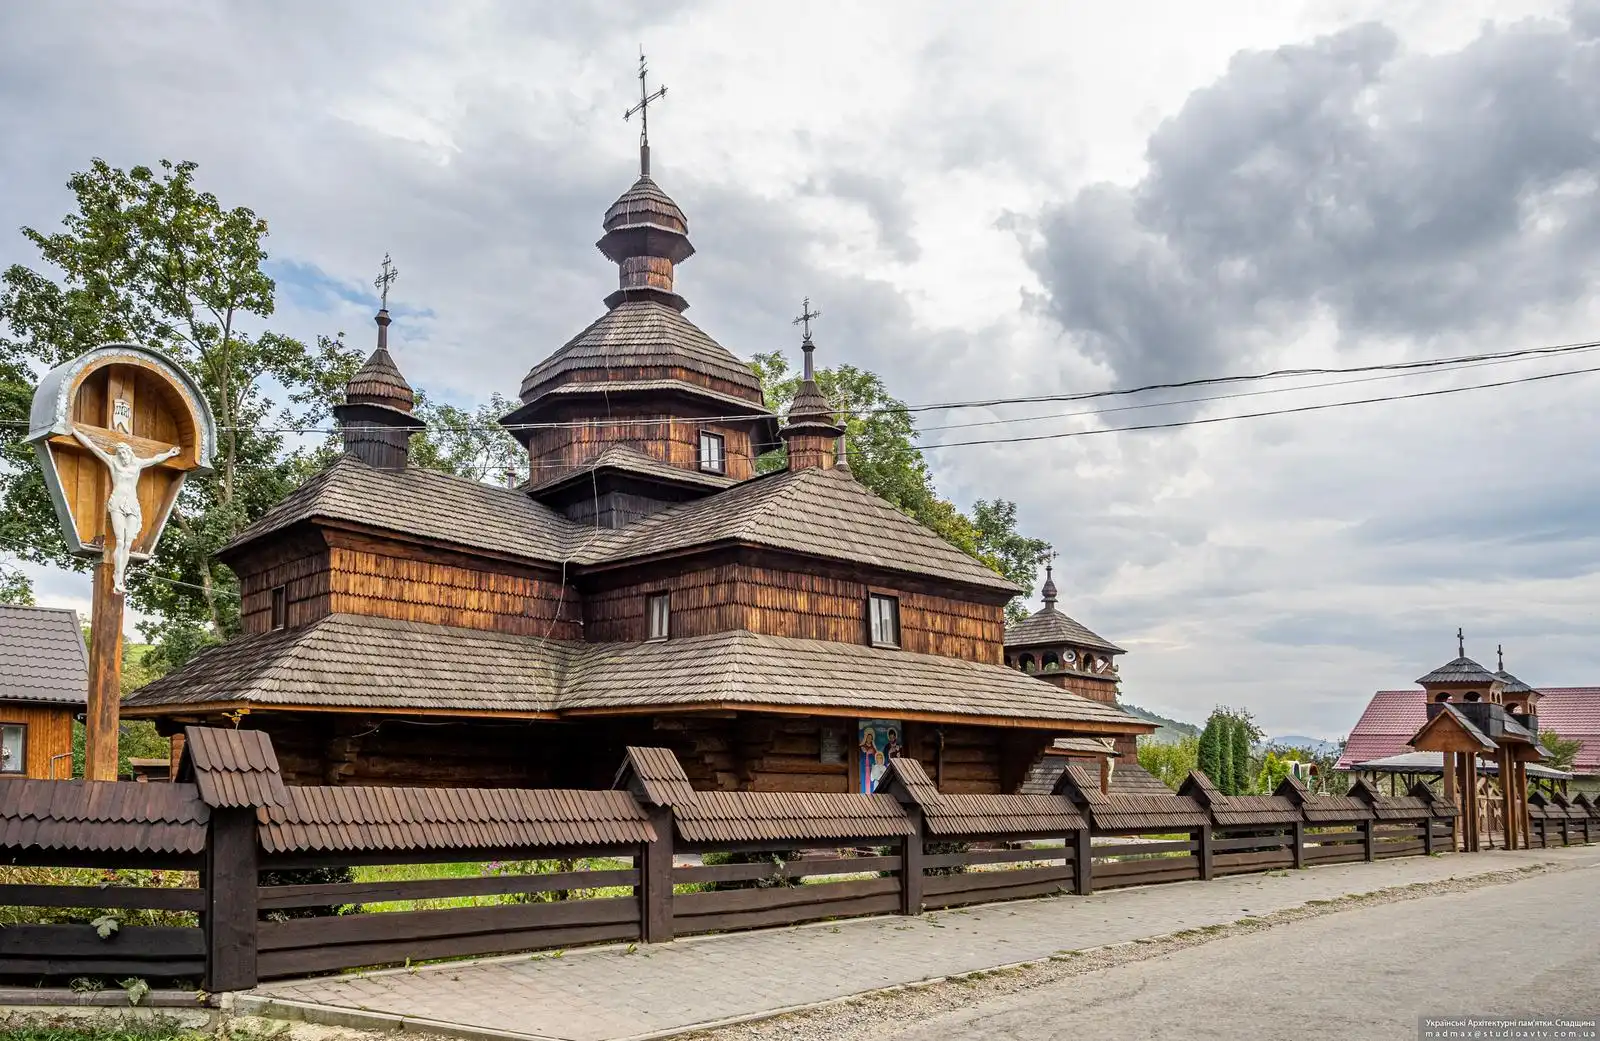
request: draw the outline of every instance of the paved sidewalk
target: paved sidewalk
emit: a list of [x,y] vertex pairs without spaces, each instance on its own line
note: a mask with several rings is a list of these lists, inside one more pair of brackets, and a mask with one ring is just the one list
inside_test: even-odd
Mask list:
[[238,1000],[239,1009],[356,1026],[395,1026],[471,1035],[592,1041],[638,1039],[825,1002],[863,992],[1040,959],[1062,951],[1131,941],[1392,886],[1500,871],[1532,864],[1600,865],[1600,846],[1579,848],[1418,857],[1119,890],[1084,897],[1064,896],[924,914],[917,918],[889,917],[685,939],[663,945],[569,951],[562,957],[521,956],[266,985]]

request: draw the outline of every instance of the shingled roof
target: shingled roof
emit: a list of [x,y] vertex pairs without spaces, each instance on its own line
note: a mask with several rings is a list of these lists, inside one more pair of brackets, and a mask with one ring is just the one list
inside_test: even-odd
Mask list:
[[87,702],[87,657],[80,620],[74,611],[63,609],[0,605],[0,701],[81,706]]
[[130,711],[158,706],[249,703],[265,706],[337,707],[547,713],[626,708],[779,706],[892,713],[1044,721],[1120,733],[1143,723],[1114,706],[1084,698],[1004,666],[868,646],[734,631],[681,639],[632,643],[582,644],[337,613],[303,627],[241,637],[200,654],[192,662],[133,693],[124,703]]
[[687,842],[750,842],[777,840],[880,838],[905,836],[912,831],[898,800],[889,795],[845,793],[802,793],[699,791],[691,801],[674,806],[674,819],[679,834]]
[[223,729],[192,726],[185,728],[184,750],[178,780],[193,780],[203,801],[211,808],[255,808],[285,805],[288,799],[275,751],[266,734],[260,731]]
[[1024,648],[1038,646],[1073,645],[1114,654],[1125,653],[1124,649],[1096,634],[1052,605],[1048,605],[1021,621],[1006,626],[1004,641],[1007,648]]
[[652,841],[656,834],[642,807],[625,791],[306,786],[289,788],[287,803],[258,811],[258,830],[263,848],[269,853],[327,851],[506,849],[541,847],[624,845]]
[[1495,681],[1495,677],[1477,662],[1463,655],[1435,669],[1417,680],[1417,684],[1489,684]]
[[266,706],[350,707],[551,712],[561,671],[575,645],[477,630],[333,613],[305,626],[243,636],[204,651],[189,663],[130,694],[124,707],[245,703]]
[[896,509],[845,472],[817,467],[794,471],[782,471],[748,481],[708,498],[675,506],[597,538],[581,558],[586,563],[639,559],[696,546],[724,543],[757,545],[858,563],[893,571],[934,577],[1006,593],[1019,593],[1018,587]]
[[1067,797],[1054,794],[1026,793],[1004,794],[958,794],[940,793],[919,761],[911,758],[891,758],[889,769],[879,782],[878,791],[895,794],[922,810],[927,833],[939,836],[986,835],[1059,835],[1086,827],[1082,816]]
[[1073,764],[1064,771],[1057,782],[1057,792],[1068,797],[1084,814],[1097,830],[1132,833],[1190,829],[1208,824],[1210,819],[1206,811],[1194,798],[1181,796],[1168,792],[1164,794],[1105,794],[1100,791],[1097,778],[1093,777],[1081,765]]
[[18,850],[27,849],[198,855],[205,847],[209,809],[193,785],[112,783],[79,780],[73,781],[14,779],[0,783],[0,847]]
[[673,308],[655,299],[629,299],[619,303],[529,371],[521,386],[521,398],[527,403],[540,395],[549,383],[561,377],[590,370],[610,372],[632,368],[681,368],[746,389],[749,401],[759,406],[763,400],[760,382],[751,368]]
[[419,536],[472,549],[550,562],[561,561],[591,532],[528,497],[526,493],[416,467],[397,470],[375,468],[345,454],[302,485],[223,547],[224,554],[256,539],[311,519],[343,521]]
[[614,443],[607,446],[593,458],[579,465],[542,479],[537,473],[528,490],[537,496],[573,482],[588,483],[595,475],[610,472],[629,474],[656,481],[716,489],[726,488],[738,482],[724,475],[677,467],[623,444]]

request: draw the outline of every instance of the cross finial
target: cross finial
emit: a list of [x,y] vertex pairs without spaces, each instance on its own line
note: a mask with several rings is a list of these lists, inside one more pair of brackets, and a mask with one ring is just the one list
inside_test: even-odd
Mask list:
[[821,316],[821,311],[812,311],[808,296],[803,299],[802,314],[794,319],[791,324],[803,326],[802,349],[804,353],[804,364],[803,379],[808,380],[813,379],[813,357],[814,345],[812,341],[810,325],[812,320]]
[[1503,645],[1497,645],[1497,667],[1498,671],[1504,671]]
[[1464,634],[1462,628],[1458,627],[1457,635],[1458,639],[1458,657],[1465,657],[1464,642]]
[[374,280],[374,285],[380,292],[381,301],[380,310],[387,311],[387,295],[390,287],[397,279],[399,275],[398,269],[393,265],[390,255],[386,252],[382,262],[380,276]]
[[648,109],[649,104],[664,97],[668,89],[664,84],[653,93],[649,92],[646,84],[647,66],[645,54],[641,44],[638,74],[641,98],[639,103],[626,111],[624,115],[625,122],[637,113],[641,116],[640,156],[641,176],[649,176]]

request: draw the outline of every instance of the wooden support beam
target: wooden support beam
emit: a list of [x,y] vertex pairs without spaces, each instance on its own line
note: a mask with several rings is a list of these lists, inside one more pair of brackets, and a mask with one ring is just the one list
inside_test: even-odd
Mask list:
[[1303,820],[1296,820],[1293,825],[1292,834],[1293,850],[1293,867],[1297,869],[1305,868],[1305,824]]
[[1197,829],[1193,834],[1197,843],[1196,850],[1196,855],[1198,859],[1199,875],[1201,880],[1211,880],[1214,876],[1214,858],[1212,829],[1209,823]]
[[204,908],[201,917],[205,948],[204,990],[213,993],[251,989],[258,983],[258,873],[256,816],[254,808],[222,808],[212,809],[202,877]]
[[640,885],[638,891],[642,927],[641,938],[646,944],[670,941],[674,936],[673,901],[674,822],[671,807],[662,806],[650,809],[650,819],[656,834],[655,841],[643,844],[640,854]]
[[920,809],[914,806],[906,806],[906,814],[912,826],[912,834],[904,838],[902,846],[901,883],[901,915],[914,915],[922,914],[924,897],[925,840],[923,815]]
[[1075,832],[1071,839],[1075,844],[1075,879],[1074,892],[1078,895],[1089,895],[1093,892],[1092,849],[1092,831],[1088,826]]
[[1363,857],[1366,862],[1373,862],[1375,858],[1375,842],[1376,820],[1367,820],[1360,822],[1359,829],[1362,835]]
[[106,554],[94,567],[89,658],[89,685],[85,724],[85,778],[98,781],[115,781],[117,777],[123,614],[124,596],[113,589],[114,566],[111,557],[111,540],[108,536]]

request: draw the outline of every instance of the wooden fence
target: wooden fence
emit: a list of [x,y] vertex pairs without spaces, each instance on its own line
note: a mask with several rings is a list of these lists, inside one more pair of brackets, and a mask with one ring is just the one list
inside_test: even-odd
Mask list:
[[[1420,788],[1403,797],[1384,796],[1359,782],[1349,797],[1317,797],[1289,781],[1274,796],[1228,798],[1197,773],[1175,795],[1109,795],[1080,767],[1066,769],[1051,795],[956,796],[939,793],[915,760],[894,759],[879,793],[867,795],[695,792],[670,752],[630,748],[615,790],[607,792],[284,787],[264,736],[190,728],[180,782],[169,785],[27,781],[0,784],[0,872],[47,866],[89,873],[0,883],[0,905],[71,910],[67,920],[0,926],[0,977],[28,980],[130,975],[198,981],[208,991],[243,989],[270,978],[605,942],[662,942],[677,936],[867,915],[902,914],[987,902],[1455,850],[1454,810]],[[1579,843],[1600,832],[1600,810],[1586,802],[1547,802],[1530,800],[1536,844]]]

